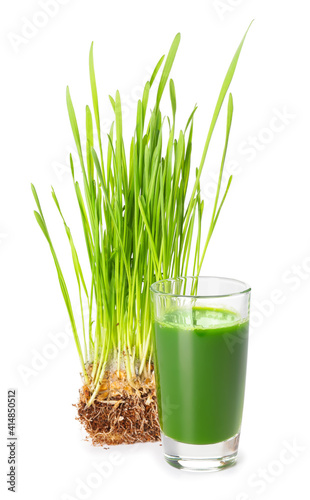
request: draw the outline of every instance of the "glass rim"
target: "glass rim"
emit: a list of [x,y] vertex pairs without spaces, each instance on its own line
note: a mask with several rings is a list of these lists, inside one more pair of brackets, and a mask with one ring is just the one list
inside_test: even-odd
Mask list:
[[[182,276],[175,278],[168,278],[154,282],[150,287],[150,289],[154,294],[173,297],[193,298],[204,299],[222,298],[236,296],[246,294],[251,292],[251,287],[243,281],[232,278],[223,277],[219,276]],[[178,280],[195,279],[200,280],[198,279],[206,280],[204,279],[214,279],[223,280],[233,282],[240,284],[243,288],[239,291],[230,293],[212,294],[208,295],[204,294],[197,294],[193,295],[189,294],[178,294],[156,290],[155,286],[161,283],[168,282],[174,282]]]

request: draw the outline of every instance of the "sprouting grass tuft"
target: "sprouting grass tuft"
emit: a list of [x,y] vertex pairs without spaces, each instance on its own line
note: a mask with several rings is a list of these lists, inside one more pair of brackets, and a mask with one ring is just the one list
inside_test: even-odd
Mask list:
[[[187,275],[191,254],[194,258],[192,275],[199,275],[209,243],[231,184],[231,176],[220,199],[224,167],[233,115],[233,102],[231,93],[228,98],[226,133],[211,221],[207,232],[204,227],[204,204],[200,192],[200,179],[215,126],[234,74],[244,41],[244,36],[234,56],[224,79],[211,121],[200,163],[194,171],[195,179],[193,189],[188,192],[196,105],[183,128],[177,135],[175,128],[177,102],[174,82],[169,77],[180,41],[180,34],[176,34],[164,63],[164,55],[158,62],[150,79],[145,85],[142,98],[137,102],[136,123],[127,158],[123,137],[121,97],[119,91],[110,100],[115,116],[108,135],[108,143],[105,153],[103,149],[98,98],[92,43],[89,56],[89,70],[93,111],[87,105],[85,113],[87,142],[85,157],[82,150],[79,128],[69,90],[67,87],[67,109],[82,172],[82,186],[75,178],[75,166],[70,155],[71,174],[84,236],[89,265],[86,275],[82,270],[77,249],[54,190],[52,194],[66,233],[71,252],[82,316],[82,330],[79,335],[67,286],[45,221],[36,190],[31,186],[37,207],[35,217],[49,245],[54,261],[62,293],[69,316],[85,382],[91,385],[92,394],[89,404],[95,399],[110,358],[116,360],[118,372],[124,365],[129,381],[137,375],[147,376],[151,370],[153,354],[150,307],[150,285],[156,280]],[[161,114],[160,105],[168,80],[172,114],[167,120]],[[150,118],[146,121],[150,91],[160,70],[161,74],[155,100],[151,107]],[[87,302],[89,313],[88,323],[83,316],[83,299]],[[195,224],[197,228],[197,239],[193,239]],[[92,368],[90,378],[87,369],[89,364]],[[99,137],[96,146],[94,136]]]

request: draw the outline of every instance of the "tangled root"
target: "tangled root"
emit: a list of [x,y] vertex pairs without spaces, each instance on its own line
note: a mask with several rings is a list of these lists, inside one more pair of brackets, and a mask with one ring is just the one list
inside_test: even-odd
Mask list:
[[155,388],[154,374],[149,378],[143,380],[138,377],[133,381],[128,382],[125,371],[119,373],[107,371],[96,398],[91,405],[86,406],[91,394],[87,386],[81,387],[79,400],[76,406],[78,413],[77,419],[83,426],[87,433],[87,440],[91,441],[94,446],[140,443],[145,442],[155,442],[160,440],[160,429],[157,412],[157,402]]

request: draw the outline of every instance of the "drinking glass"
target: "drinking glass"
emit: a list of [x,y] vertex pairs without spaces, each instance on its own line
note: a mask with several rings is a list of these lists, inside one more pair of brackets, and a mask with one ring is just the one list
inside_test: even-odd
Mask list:
[[176,468],[205,471],[219,470],[234,464],[237,457],[244,398],[247,360],[250,302],[251,288],[241,281],[219,277],[181,277],[156,282],[151,287],[153,326],[155,346],[155,373],[158,408],[164,454],[166,461]]

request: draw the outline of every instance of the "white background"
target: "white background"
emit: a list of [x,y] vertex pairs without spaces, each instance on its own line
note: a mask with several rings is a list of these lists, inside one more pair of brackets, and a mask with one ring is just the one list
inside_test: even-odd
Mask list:
[[[18,499],[115,498],[203,498],[217,500],[239,500],[309,498],[309,316],[310,268],[309,219],[310,210],[309,119],[309,53],[310,37],[307,12],[308,2],[300,0],[245,0],[199,1],[167,0],[63,1],[54,16],[40,17],[41,6],[39,0],[1,0],[1,87],[0,100],[1,132],[0,232],[1,382],[1,498],[12,498],[6,490],[7,457],[6,438],[6,393],[11,386],[18,389]],[[134,104],[141,95],[141,89],[160,56],[167,51],[175,34],[180,30],[182,39],[173,71],[177,94],[179,126],[183,126],[195,103],[199,104],[195,124],[193,169],[199,161],[215,101],[227,67],[246,28],[254,17],[255,22],[250,30],[231,89],[234,97],[235,113],[228,157],[237,169],[233,184],[209,249],[202,274],[236,277],[249,283],[253,288],[252,323],[246,396],[239,461],[235,468],[216,474],[188,474],[173,469],[164,463],[160,445],[124,446],[109,450],[95,449],[85,442],[71,404],[76,401],[80,382],[78,361],[73,342],[65,332],[68,322],[50,253],[33,216],[34,203],[30,189],[30,181],[36,185],[69,284],[75,284],[67,242],[50,194],[50,184],[54,187],[77,240],[79,224],[68,167],[68,154],[74,147],[65,104],[65,87],[69,83],[81,130],[84,130],[84,105],[91,102],[88,78],[88,53],[91,41],[95,42],[95,62],[102,117],[109,123],[113,115],[106,97],[119,89],[126,109],[124,120],[125,133],[132,133],[135,116]],[[202,187],[210,210],[210,175],[217,170],[224,137],[224,110],[203,175]],[[41,357],[58,335],[66,344],[56,349],[52,361]],[[46,24],[21,41],[26,24],[30,21]],[[92,482],[97,465],[102,464],[107,473],[99,485]],[[84,494],[76,488],[82,483],[92,485]],[[258,140],[249,153],[247,143]],[[293,445],[295,452],[284,451]]]

